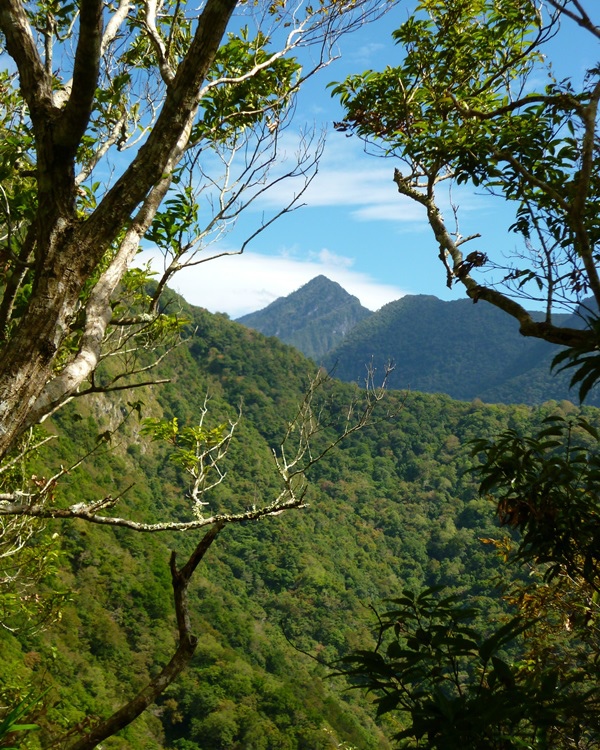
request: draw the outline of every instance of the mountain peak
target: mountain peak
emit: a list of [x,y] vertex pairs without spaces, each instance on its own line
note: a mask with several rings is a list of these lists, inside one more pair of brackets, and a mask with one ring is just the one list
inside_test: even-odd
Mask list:
[[309,290],[317,288],[328,288],[341,290],[345,295],[352,296],[338,283],[321,274],[313,278],[293,293],[297,293],[309,289]]
[[554,348],[545,342],[535,341],[518,335],[518,326],[514,319],[486,303],[475,305],[468,299],[445,301],[431,295],[408,295],[385,305],[372,314],[337,283],[320,274],[287,297],[278,299],[263,310],[240,319],[245,325],[290,344],[326,367],[335,366],[336,378],[360,383],[367,362],[381,373],[388,361],[395,361],[397,366],[389,382],[390,387],[445,393],[454,398],[469,400],[477,397],[489,402],[539,403],[551,399],[572,399],[566,375],[548,376]]
[[241,317],[237,321],[268,336],[276,336],[283,341],[296,347],[308,356],[318,360],[328,351],[339,343],[350,330],[359,322],[369,316],[371,312],[362,306],[357,298],[347,292],[337,283],[320,274],[286,297],[279,298],[262,310]]

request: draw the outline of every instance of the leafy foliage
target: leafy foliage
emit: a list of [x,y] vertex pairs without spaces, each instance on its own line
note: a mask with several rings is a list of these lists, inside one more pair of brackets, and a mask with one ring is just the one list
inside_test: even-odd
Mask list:
[[[398,726],[381,716],[382,728],[370,718],[368,701],[356,692],[349,701],[318,664],[299,656],[284,638],[282,626],[292,643],[330,662],[369,643],[370,618],[364,602],[377,602],[408,586],[416,588],[442,582],[453,592],[474,591],[490,617],[500,617],[504,606],[490,584],[499,569],[494,549],[478,540],[498,535],[488,500],[478,498],[475,480],[466,470],[474,464],[465,444],[482,433],[491,435],[510,426],[525,428],[536,416],[528,407],[479,406],[436,395],[390,393],[386,409],[395,416],[368,426],[311,469],[307,510],[226,529],[190,592],[192,627],[201,639],[193,665],[160,699],[159,714],[142,717],[115,742],[159,750],[189,743],[205,750],[219,750],[225,741],[243,747],[328,749],[340,742],[371,750],[388,748]],[[147,522],[161,516],[169,505],[176,519],[184,519],[190,501],[183,495],[190,479],[184,466],[171,458],[182,433],[196,422],[209,392],[210,415],[203,428],[206,432],[237,418],[240,399],[244,412],[226,457],[227,481],[211,490],[211,513],[242,511],[278,489],[270,447],[278,445],[314,366],[294,350],[217,315],[181,305],[197,332],[188,348],[180,347],[158,366],[157,375],[171,380],[160,389],[144,391],[140,407],[150,426],[160,425],[167,440],[138,439],[143,424],[132,418],[107,442],[96,438],[119,425],[132,393],[101,394],[73,403],[54,417],[63,439],[48,444],[38,474],[51,473],[56,465],[72,466],[83,451],[95,448],[90,461],[60,479],[57,505],[103,497],[102,488],[110,485],[123,513]],[[146,537],[124,530],[50,522],[50,531],[61,531],[65,555],[60,572],[75,600],[62,606],[62,619],[47,632],[28,637],[0,633],[0,640],[11,700],[18,685],[53,686],[32,747],[111,711],[115,699],[128,696],[169,658],[173,628],[167,560],[174,545],[184,554],[194,540]],[[351,400],[356,389],[349,384],[333,383],[324,403],[324,443],[345,413],[330,406]]]
[[[203,116],[194,133],[194,139],[207,138],[214,142],[227,141],[243,130],[266,120],[274,127],[288,103],[294,88],[298,85],[301,66],[296,60],[283,57],[272,59],[268,47],[271,41],[268,36],[259,32],[255,38],[250,38],[248,28],[244,27],[237,34],[229,33],[226,43],[222,45],[215,59],[208,84],[222,81],[224,85],[210,87],[203,101]],[[249,73],[256,68],[257,72],[253,76]]]
[[437,589],[426,589],[417,594],[408,590],[392,602],[394,608],[381,614],[377,649],[355,652],[341,661],[341,673],[350,677],[359,686],[377,694],[378,715],[397,710],[409,723],[396,737],[402,747],[424,747],[444,750],[473,749],[485,747],[501,750],[526,747],[582,747],[597,747],[600,687],[589,683],[586,669],[563,678],[559,669],[542,663],[511,661],[504,654],[531,625],[517,616],[485,636],[471,625],[477,611],[458,604],[455,596],[440,596]]
[[0,722],[0,746],[8,750],[17,750],[16,746],[8,746],[5,741],[11,741],[18,734],[39,730],[39,725],[32,723],[20,723],[44,697],[44,693],[40,696],[28,696],[8,711]]
[[[517,319],[522,333],[558,344],[595,350],[598,334],[591,325],[584,331],[565,325],[554,316],[564,308],[574,310],[587,295],[594,296],[588,317],[594,319],[600,302],[600,280],[595,249],[599,236],[598,125],[599,67],[589,67],[583,82],[557,81],[543,65],[544,45],[557,34],[561,23],[574,22],[597,38],[600,32],[582,3],[548,1],[538,8],[528,0],[508,4],[502,0],[463,0],[450,4],[435,0],[420,0],[415,11],[392,35],[401,49],[399,63],[380,72],[367,71],[332,85],[346,113],[337,127],[342,132],[355,133],[402,161],[393,174],[399,193],[423,206],[440,254],[449,287],[459,282],[474,301],[485,300]],[[509,262],[493,256],[493,239],[483,248],[464,254],[464,244],[481,236],[464,237],[446,226],[436,195],[438,187],[454,183],[483,188],[514,205],[515,217],[511,228],[522,240]],[[534,300],[544,305],[544,320],[536,320],[515,298]]]
[[600,483],[600,454],[598,444],[600,437],[596,428],[583,417],[567,418],[555,416],[544,419],[543,428],[532,437],[523,437],[513,429],[490,441],[482,438],[473,442],[473,454],[483,454],[483,464],[475,470],[481,478],[480,493],[493,493],[498,503],[498,513],[501,523],[519,530],[521,535],[516,559],[549,565],[545,575],[549,580],[562,573],[581,578],[597,590],[599,586],[600,536],[600,509],[598,505],[598,487]]
[[166,441],[173,448],[169,459],[184,470],[194,480],[189,494],[194,504],[194,512],[198,520],[202,519],[201,507],[209,504],[201,498],[224,480],[226,475],[220,464],[227,453],[232,436],[237,423],[221,424],[211,429],[204,428],[203,422],[207,412],[206,401],[202,413],[200,424],[193,427],[179,428],[177,416],[169,420],[150,418],[145,419],[140,434],[151,436],[152,440]]
[[[579,386],[579,397],[581,402],[593,395],[592,391],[600,380],[600,357],[597,346],[592,349],[588,346],[574,346],[566,349],[555,356],[552,362],[552,368],[560,372],[575,369],[570,382],[570,387]],[[598,334],[600,330],[600,321],[593,319],[589,321],[589,326]]]

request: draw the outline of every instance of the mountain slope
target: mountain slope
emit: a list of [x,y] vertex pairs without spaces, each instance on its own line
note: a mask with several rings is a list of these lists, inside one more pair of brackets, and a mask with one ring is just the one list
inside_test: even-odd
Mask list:
[[[551,374],[551,361],[559,350],[546,342],[520,336],[517,321],[483,301],[476,304],[467,299],[448,302],[428,295],[408,295],[371,313],[337,284],[320,275],[288,297],[280,298],[263,310],[240,318],[238,322],[290,344],[335,372],[335,376],[344,381],[362,383],[371,363],[381,372],[389,360],[397,365],[389,383],[392,387],[447,394],[454,398],[468,400],[478,398],[491,403],[516,403],[539,404],[552,399],[577,401],[577,392],[569,389],[570,374]],[[573,327],[582,326],[582,316],[556,315],[557,321]],[[587,398],[589,404],[600,405],[600,394],[591,393]]]
[[376,368],[381,369],[390,359],[396,366],[391,382],[392,387],[429,392],[442,392],[459,399],[468,400],[475,398],[493,402],[538,403],[551,399],[576,398],[568,389],[568,376],[551,377],[550,364],[558,348],[545,342],[524,337],[519,334],[517,322],[498,309],[484,302],[476,304],[467,299],[448,302],[442,301],[432,296],[410,295],[385,306],[369,319],[356,326],[343,342],[325,358],[327,365],[335,367],[336,376],[345,381],[356,381],[364,377],[365,363],[372,361]]
[[321,275],[288,296],[278,299],[262,310],[242,317],[237,321],[268,336],[275,336],[284,342],[294,346],[299,350],[316,361],[320,361],[324,354],[337,346],[354,326],[372,314],[369,310],[363,307],[357,298],[349,294],[338,284]]
[[[478,406],[441,395],[389,393],[379,420],[347,440],[312,469],[306,508],[261,521],[226,527],[210,551],[191,589],[193,628],[201,640],[193,663],[153,708],[119,737],[103,744],[112,750],[304,750],[331,750],[343,743],[365,750],[387,750],[398,726],[376,726],[366,697],[329,678],[323,664],[369,643],[376,624],[367,605],[377,606],[406,587],[441,584],[482,597],[490,618],[502,608],[486,582],[496,573],[497,559],[492,547],[479,541],[498,534],[489,501],[477,497],[467,441],[509,427],[524,429],[547,414],[524,407]],[[155,372],[171,382],[157,389],[76,400],[57,415],[54,425],[61,438],[47,446],[36,476],[52,476],[60,465],[71,466],[82,453],[96,449],[88,462],[68,473],[55,489],[62,505],[119,496],[118,514],[142,520],[189,517],[186,478],[163,445],[141,439],[135,419],[109,444],[99,439],[120,420],[132,399],[142,399],[144,416],[178,418],[180,426],[195,425],[209,393],[208,427],[235,416],[242,402],[243,419],[226,461],[227,479],[207,498],[210,512],[228,513],[266,502],[279,491],[271,453],[286,432],[315,365],[292,348],[219,316],[189,306],[184,310],[195,333],[188,346],[178,348]],[[31,748],[47,747],[69,727],[104,716],[142,686],[170,658],[175,642],[168,562],[171,549],[182,559],[198,541],[196,534],[141,535],[127,530],[50,520],[46,534],[59,533],[62,545],[57,587],[71,592],[61,620],[45,633],[16,635],[0,628],[0,695],[7,706],[17,684],[33,683],[35,694],[52,687]],[[320,403],[325,428],[315,439],[329,441],[361,391],[350,384],[332,382]]]

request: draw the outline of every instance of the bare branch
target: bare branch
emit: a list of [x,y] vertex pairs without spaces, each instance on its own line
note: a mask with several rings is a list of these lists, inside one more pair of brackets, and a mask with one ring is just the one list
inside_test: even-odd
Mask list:
[[[146,0],[145,6],[146,10],[145,19],[145,27],[155,49],[157,54],[160,72],[164,82],[168,85],[173,82],[175,75],[173,70],[168,61],[167,50],[156,27],[156,22],[157,0]],[[173,24],[176,22],[174,18]]]
[[[258,519],[271,515],[276,515],[286,509],[302,507],[302,499],[295,497],[291,499],[287,498],[285,493],[281,493],[273,502],[266,506],[259,508],[253,507],[249,510],[242,513],[232,514],[218,514],[198,520],[183,522],[175,522],[169,521],[154,523],[137,522],[125,518],[101,516],[96,514],[96,509],[93,503],[88,506],[74,505],[64,509],[52,508],[47,508],[39,504],[31,504],[0,499],[0,516],[25,516],[33,518],[78,519],[96,524],[130,529],[139,532],[190,531],[206,527],[218,523],[239,523]],[[103,508],[109,501],[112,506],[114,498],[110,497],[102,500]]]
[[[145,387],[161,385],[172,381],[168,378],[160,378],[154,380],[137,382],[118,385],[111,384],[99,386],[92,386],[89,388],[73,394],[73,398],[100,393],[104,394],[126,390],[137,389]],[[127,375],[133,375],[138,373],[134,372],[132,373],[127,373]]]
[[123,114],[115,123],[110,133],[96,150],[93,156],[84,166],[75,178],[75,185],[82,185],[91,175],[96,166],[100,163],[104,156],[109,152],[110,148],[120,141],[124,129],[126,125],[127,119],[126,114]]
[[523,97],[512,101],[503,106],[488,111],[484,111],[473,109],[464,102],[458,100],[454,94],[450,93],[449,95],[458,111],[463,115],[481,120],[492,120],[502,115],[515,112],[531,104],[540,103],[559,108],[569,108],[581,114],[583,110],[583,106],[580,100],[570,93],[562,93],[555,95],[528,94]]
[[128,0],[120,0],[118,7],[107,23],[102,37],[101,46],[101,54],[105,54],[108,48],[114,40],[120,27],[124,22],[129,12],[133,7],[133,3]]
[[[165,286],[175,274],[185,268],[189,268],[220,257],[241,254],[252,241],[282,216],[299,207],[301,198],[316,175],[325,140],[321,137],[313,148],[313,134],[303,134],[293,166],[272,178],[268,177],[270,170],[279,163],[279,133],[285,115],[281,114],[281,120],[272,132],[267,123],[258,134],[254,131],[227,145],[224,153],[218,153],[224,163],[220,182],[200,169],[199,192],[214,189],[206,198],[214,207],[207,222],[196,235],[185,239],[176,252],[169,248],[170,259],[165,253],[165,266],[153,297],[150,309],[155,309]],[[273,190],[281,183],[298,177],[303,183],[286,204],[267,219],[263,219],[258,227],[246,237],[239,249],[218,252],[200,256],[212,244],[222,237],[235,223],[240,214],[266,193]],[[234,163],[239,151],[244,153],[244,162],[238,175],[234,175]],[[255,139],[254,146],[251,139]]]
[[[426,208],[428,221],[440,248],[440,257],[444,262],[449,273],[449,284],[454,277],[465,286],[468,295],[475,303],[481,299],[489,302],[518,320],[521,334],[541,338],[549,342],[567,346],[585,342],[589,337],[589,333],[584,330],[555,326],[548,322],[535,322],[530,313],[518,303],[494,289],[483,286],[476,282],[469,273],[459,273],[459,269],[464,267],[464,257],[458,245],[446,228],[441,212],[435,202],[433,187],[431,185],[427,196],[411,185],[409,178],[403,177],[399,170],[395,170],[394,179],[400,193],[420,203]],[[446,255],[452,260],[453,268],[447,266]]]
[[561,14],[565,15],[577,23],[577,24],[600,39],[600,27],[593,23],[581,4],[579,0],[566,0],[572,2],[578,12],[571,11],[567,6],[567,3],[563,0],[547,0],[547,2]]

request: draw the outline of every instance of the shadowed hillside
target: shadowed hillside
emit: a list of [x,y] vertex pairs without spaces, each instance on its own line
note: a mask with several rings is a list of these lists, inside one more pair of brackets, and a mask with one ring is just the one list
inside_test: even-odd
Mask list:
[[[577,401],[577,393],[569,390],[570,374],[550,374],[552,359],[559,350],[546,342],[521,336],[516,321],[484,301],[475,304],[469,299],[446,302],[433,296],[409,295],[388,304],[375,313],[369,313],[337,285],[321,276],[287,297],[277,300],[264,310],[241,318],[239,322],[285,341],[332,370],[343,381],[364,383],[367,363],[372,363],[381,373],[387,362],[395,362],[396,368],[390,381],[391,387],[436,393],[446,393],[454,398],[469,400],[476,398],[492,403],[518,403],[539,404],[550,399]],[[555,319],[574,327],[582,326],[582,318],[559,314]],[[344,314],[351,305],[353,310],[362,310],[365,314],[358,318]],[[600,405],[600,398],[592,393],[587,399],[590,404]]]
[[568,392],[569,375],[550,375],[551,362],[558,350],[556,346],[520,335],[517,322],[501,311],[484,302],[476,304],[467,299],[447,302],[432,296],[405,296],[383,307],[369,319],[356,326],[341,344],[327,355],[325,362],[331,367],[335,366],[336,376],[345,381],[358,381],[364,377],[364,362],[372,360],[379,370],[390,360],[397,365],[390,384],[394,387],[429,392],[442,392],[459,399],[468,400],[478,398],[488,402],[521,403],[541,403],[549,399],[576,398],[576,393]]

